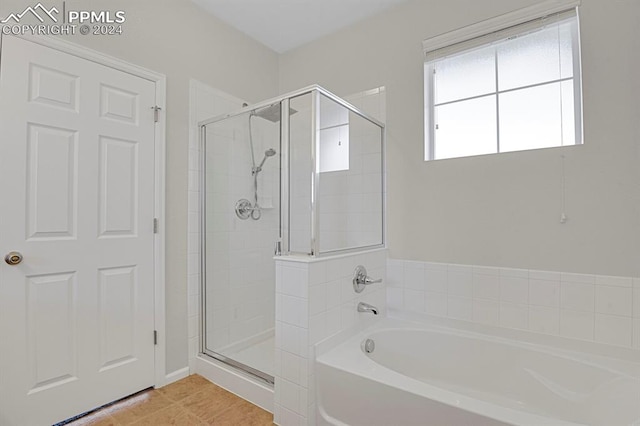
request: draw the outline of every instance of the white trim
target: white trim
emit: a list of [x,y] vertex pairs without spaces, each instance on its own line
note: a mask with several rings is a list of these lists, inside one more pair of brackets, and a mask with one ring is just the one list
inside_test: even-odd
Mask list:
[[158,342],[155,348],[154,364],[155,378],[155,386],[160,387],[166,385],[165,362],[166,357],[165,278],[165,202],[166,180],[166,156],[165,152],[166,140],[166,76],[161,74],[77,44],[53,37],[33,36],[18,36],[20,38],[112,68],[154,82],[156,91],[156,105],[162,108],[158,123],[156,123],[155,132],[154,149],[155,153],[154,166],[155,192],[154,197],[154,215],[159,221],[158,233],[154,236],[154,327],[158,334]]
[[[48,47],[103,65],[158,83],[163,87],[156,89],[156,97],[160,91],[165,92],[166,84],[166,77],[165,75],[139,66],[112,56],[108,55],[81,45],[74,43],[52,36],[41,36],[22,35],[18,36],[13,36],[20,38]],[[158,104],[158,106],[164,107],[164,105]]]
[[424,143],[424,160],[427,161],[432,160],[435,156],[435,125],[435,108],[431,107],[435,104],[434,89],[434,80],[433,75],[434,69],[433,62],[425,62],[424,67],[424,76],[423,74],[425,95],[424,104],[424,134],[426,143]]
[[164,379],[164,385],[168,385],[175,382],[185,378],[189,376],[190,375],[190,371],[189,367],[184,367],[166,375]]
[[[201,244],[200,207],[198,213],[197,223],[193,225],[190,210],[187,213],[187,259],[193,255],[198,255],[198,271],[192,271],[188,261],[187,268],[187,298],[191,298],[190,278],[192,274],[197,275],[197,291],[198,305],[195,313],[191,303],[188,303],[187,310],[187,318],[188,324],[191,324],[191,317],[197,316],[198,330],[194,342],[188,329],[188,364],[191,374],[195,374],[196,370],[195,358],[200,351],[203,329],[201,322],[203,317],[202,301],[201,278],[200,266],[202,262]],[[187,169],[189,174],[193,170],[197,170],[199,176],[198,183],[198,191],[194,195],[188,187],[187,202],[189,207],[192,201],[190,197],[197,196],[198,200],[198,206],[200,206],[201,171],[200,166],[201,156],[199,144],[199,133],[197,125],[197,92],[198,86],[202,83],[190,78],[189,85],[189,147],[188,145],[189,152]],[[190,230],[195,229],[200,237],[197,246],[199,250],[195,253],[191,251],[190,238]],[[197,164],[193,164],[193,160],[191,157],[191,150],[197,151],[198,155],[196,160]]]
[[580,20],[580,14],[579,10],[576,10],[576,16],[577,24],[575,29],[578,33],[573,35],[573,44],[572,48],[574,52],[574,75],[580,75],[579,81],[574,81],[576,85],[574,88],[574,106],[575,110],[574,114],[575,120],[575,136],[577,141],[580,141],[576,145],[585,143],[584,138],[584,116],[583,93],[582,60],[582,52],[580,32],[581,25]]
[[432,51],[451,45],[459,43],[497,31],[498,31],[510,26],[517,25],[555,13],[578,7],[581,3],[581,0],[548,0],[537,4],[511,12],[442,34],[430,38],[423,41],[423,51],[426,53]]
[[167,108],[166,103],[166,79],[164,75],[159,74],[156,83],[156,105],[163,108],[158,115],[158,120],[156,124],[155,143],[155,216],[159,221],[157,233],[155,234],[154,255],[155,294],[154,307],[154,322],[158,337],[157,344],[155,348],[155,364],[156,387],[160,387],[166,384],[166,334],[165,298],[166,286],[165,268],[166,250],[166,215],[165,211],[166,201],[166,119]]

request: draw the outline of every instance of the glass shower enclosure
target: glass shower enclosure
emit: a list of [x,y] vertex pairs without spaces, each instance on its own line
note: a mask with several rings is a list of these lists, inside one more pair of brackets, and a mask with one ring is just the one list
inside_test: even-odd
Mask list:
[[274,256],[284,255],[305,256],[322,256],[384,246],[384,125],[358,109],[319,86],[312,86],[201,123],[201,230],[202,256],[201,352],[272,384],[274,372],[275,284],[276,280]]

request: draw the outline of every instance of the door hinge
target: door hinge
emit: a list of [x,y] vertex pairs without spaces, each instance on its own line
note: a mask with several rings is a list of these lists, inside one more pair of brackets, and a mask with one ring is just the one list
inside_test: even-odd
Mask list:
[[157,330],[154,330],[153,333],[153,339],[154,345],[157,345],[158,343],[158,334]]
[[151,108],[154,112],[154,121],[156,124],[159,120],[159,111],[163,110],[162,109],[161,107],[157,106],[152,106]]
[[158,218],[154,218],[153,221],[153,233],[156,234],[159,232],[159,222]]

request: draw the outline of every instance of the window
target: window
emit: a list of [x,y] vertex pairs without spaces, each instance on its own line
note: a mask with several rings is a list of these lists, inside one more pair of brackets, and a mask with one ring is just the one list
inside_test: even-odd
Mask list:
[[349,170],[350,162],[350,148],[349,139],[350,135],[349,110],[342,105],[327,97],[323,96],[320,99],[320,121],[319,144],[320,151],[319,160],[319,173],[327,172],[344,171]]
[[320,129],[320,150],[319,173],[328,172],[349,170],[349,123],[324,129]]
[[[576,8],[542,17],[515,24],[500,17],[501,29],[495,29],[497,23],[489,21],[425,41],[425,160],[450,158],[580,144],[582,140],[579,44]],[[461,33],[478,34],[478,27],[492,28],[483,35],[460,40]],[[448,38],[450,43],[443,46],[443,41]]]

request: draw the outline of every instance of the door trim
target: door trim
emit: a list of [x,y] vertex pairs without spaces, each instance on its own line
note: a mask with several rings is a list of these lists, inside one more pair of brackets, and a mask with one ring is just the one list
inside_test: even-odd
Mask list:
[[[165,243],[166,237],[165,216],[166,160],[165,148],[166,144],[166,76],[161,74],[89,48],[57,38],[49,36],[29,36],[0,35],[0,59],[1,57],[1,42],[4,37],[16,37],[32,42],[106,66],[150,81],[155,83],[156,106],[161,108],[155,128],[154,147],[154,217],[158,219],[158,232],[154,234],[154,328],[157,332],[157,343],[154,347],[154,386],[158,388],[168,384],[165,368],[166,350],[165,283]],[[149,339],[154,338],[150,334]]]

